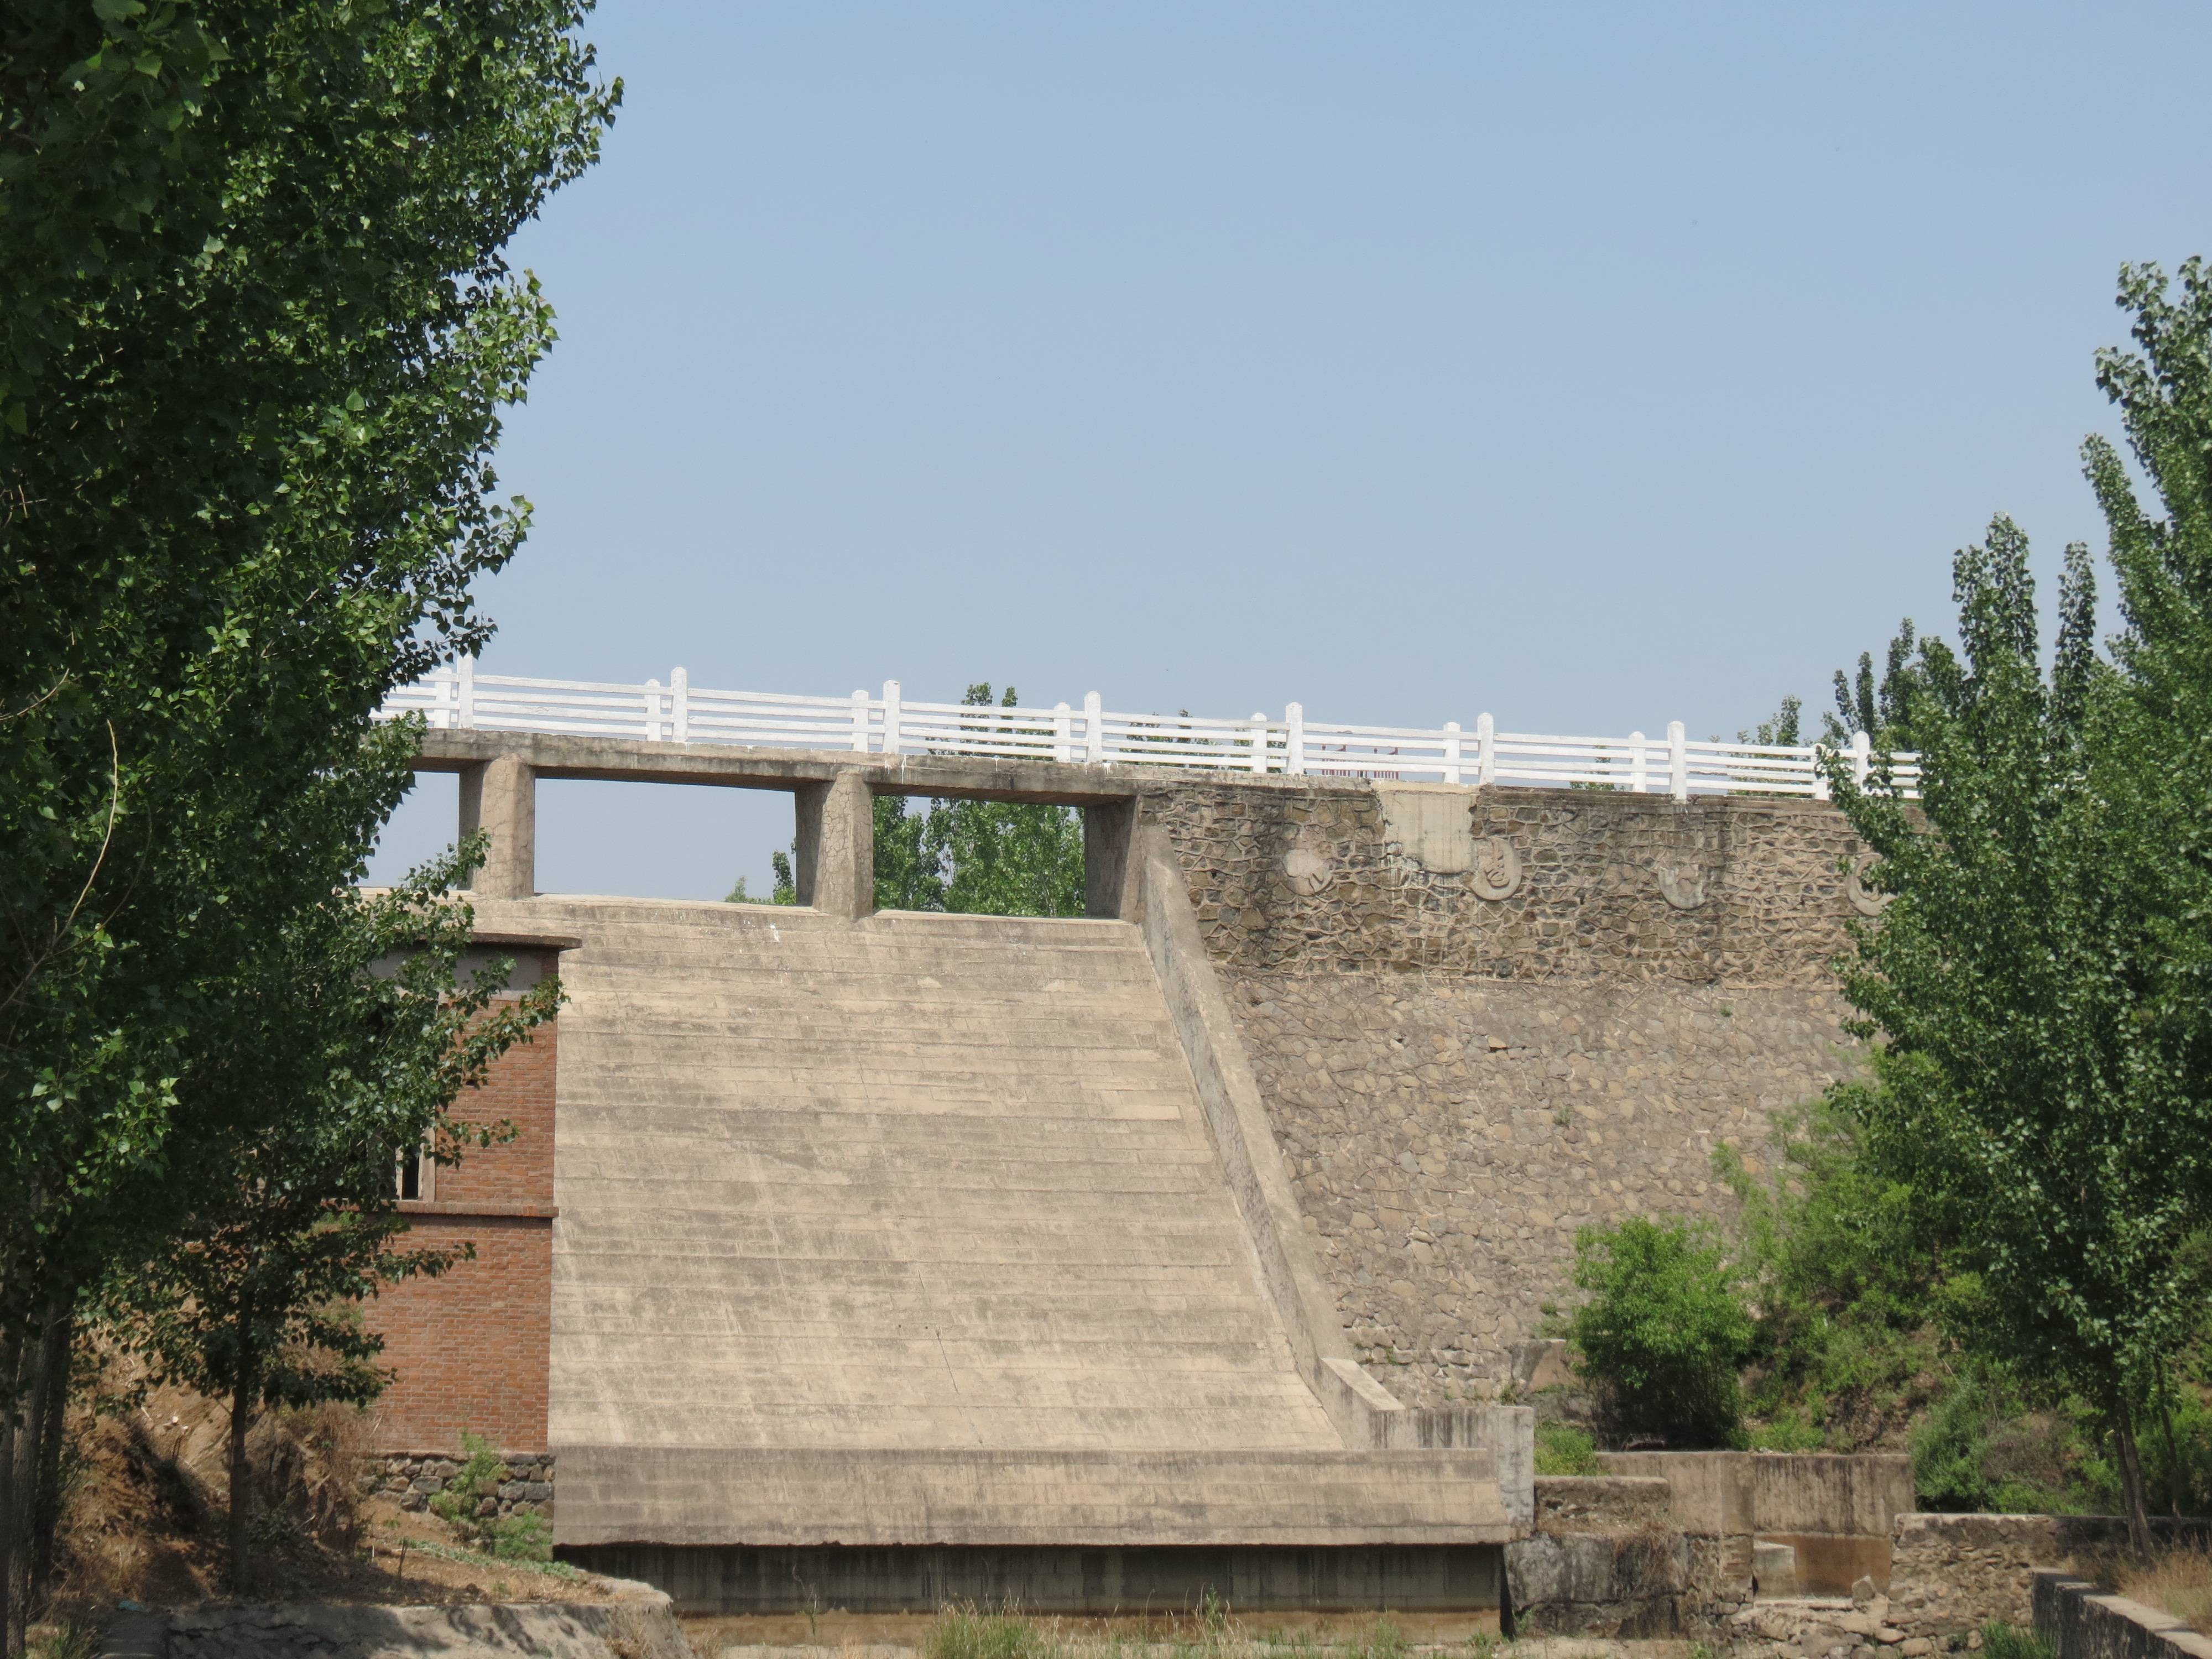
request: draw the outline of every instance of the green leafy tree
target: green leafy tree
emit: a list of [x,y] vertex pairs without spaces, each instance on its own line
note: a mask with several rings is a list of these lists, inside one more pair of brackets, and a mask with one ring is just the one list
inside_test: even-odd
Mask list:
[[1795,695],[1786,695],[1782,700],[1775,715],[1753,730],[1738,732],[1738,743],[1792,747],[1801,743],[1802,700]]
[[[553,337],[550,310],[500,252],[552,189],[591,161],[617,94],[593,85],[577,3],[524,0],[457,9],[415,0],[212,0],[206,4],[21,0],[0,9],[0,1408],[26,1395],[31,1424],[51,1422],[75,1297],[111,1263],[155,1249],[187,1194],[223,1184],[242,1121],[222,1078],[278,939],[351,880],[406,779],[412,733],[371,729],[384,692],[489,633],[469,602],[472,579],[512,556],[527,512],[497,500],[489,461],[499,419]],[[0,1447],[0,1645],[19,1650],[29,1589],[21,1565],[36,1504],[11,1472],[52,1460]]]
[[445,893],[481,855],[482,838],[386,895],[348,894],[299,920],[281,942],[289,964],[254,988],[259,1018],[225,1061],[222,1079],[252,1126],[232,1148],[227,1182],[202,1189],[161,1251],[118,1273],[105,1299],[112,1333],[149,1360],[153,1380],[185,1386],[230,1404],[228,1538],[234,1590],[249,1588],[253,1492],[246,1438],[256,1408],[373,1400],[391,1377],[375,1361],[383,1340],[361,1320],[361,1304],[386,1282],[441,1272],[471,1252],[410,1247],[396,1201],[395,1156],[423,1148],[444,1164],[506,1132],[454,1117],[455,1103],[483,1081],[497,1056],[554,1014],[561,996],[557,981],[545,980],[512,1000],[497,1000],[510,965],[498,963],[457,988],[454,970],[471,939],[471,910]]
[[1727,1446],[1738,1437],[1741,1407],[1736,1370],[1749,1352],[1754,1333],[1725,1248],[1708,1230],[1676,1217],[1659,1221],[1633,1216],[1613,1225],[1582,1229],[1577,1235],[1574,1281],[1589,1299],[1574,1313],[1571,1333],[1586,1373],[1611,1389],[1624,1426],[1659,1432],[1673,1441]]
[[1886,1440],[1942,1389],[1947,1370],[1934,1335],[1943,1283],[1940,1249],[1918,1228],[1911,1190],[1865,1157],[1859,1119],[1865,1085],[1853,1082],[1802,1109],[1777,1115],[1769,1143],[1771,1167],[1759,1166],[1730,1145],[1716,1149],[1714,1168],[1739,1199],[1735,1251],[1755,1315],[1748,1409],[1766,1422],[1752,1434],[1754,1445],[1854,1451]]
[[1835,714],[1824,714],[1825,739],[1832,747],[1847,747],[1854,732],[1867,732],[1875,749],[1894,753],[1915,750],[1910,710],[1916,682],[1914,663],[1917,638],[1913,620],[1904,618],[1887,649],[1884,671],[1877,679],[1871,653],[1863,653],[1852,676],[1839,669],[1834,674]]
[[2160,1396],[2168,1361],[2201,1325],[2208,1284],[2194,1241],[2212,1217],[2212,289],[2194,259],[2172,286],[2154,266],[2124,269],[2120,290],[2142,354],[2101,353],[2099,382],[2118,405],[2136,460],[2158,495],[2161,516],[2145,511],[2113,447],[2090,439],[2086,467],[2106,517],[2124,627],[2103,660],[2094,647],[2094,582],[2086,548],[2067,550],[2052,663],[2044,670],[2026,536],[2002,517],[1954,562],[1960,648],[1921,640],[1905,709],[1923,767],[1917,806],[1852,788],[1846,768],[1834,769],[1838,803],[1883,860],[1872,880],[1895,896],[1878,924],[1860,927],[1844,988],[1881,1045],[1863,1117],[1870,1153],[1911,1189],[1958,1269],[1954,1327],[1971,1346],[2033,1386],[2076,1392],[2109,1424],[2131,1537],[2139,1550],[2150,1541],[2140,1433],[2143,1403]]

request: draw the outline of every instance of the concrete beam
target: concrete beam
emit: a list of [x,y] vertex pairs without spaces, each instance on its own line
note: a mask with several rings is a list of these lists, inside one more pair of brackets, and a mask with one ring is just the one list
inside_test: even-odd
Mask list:
[[1192,785],[1293,794],[1367,795],[1372,786],[1362,780],[952,756],[886,756],[839,750],[761,749],[716,744],[681,744],[623,738],[471,730],[434,730],[426,732],[415,766],[419,772],[461,772],[500,756],[516,755],[544,776],[793,790],[854,772],[877,793],[1026,801],[1079,806],[1122,802]]
[[794,878],[799,903],[829,915],[854,919],[872,914],[875,908],[872,836],[872,795],[860,773],[848,769],[829,782],[806,784],[797,790],[797,842]]
[[503,753],[459,769],[459,833],[465,836],[480,829],[488,832],[491,843],[484,863],[471,881],[472,890],[483,897],[503,899],[529,898],[534,895],[535,771],[525,759]]

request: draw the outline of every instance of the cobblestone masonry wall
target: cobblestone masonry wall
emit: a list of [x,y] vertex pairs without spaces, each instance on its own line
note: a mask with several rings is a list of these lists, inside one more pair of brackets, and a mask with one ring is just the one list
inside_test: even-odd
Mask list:
[[[372,1457],[361,1480],[361,1491],[395,1497],[404,1509],[421,1511],[433,1495],[443,1492],[465,1462],[441,1452],[391,1452]],[[552,1453],[532,1455],[505,1455],[495,1495],[484,1498],[477,1513],[480,1520],[524,1513],[541,1513],[550,1522],[555,1513],[556,1457]]]
[[1168,828],[1345,1323],[1370,1372],[1413,1405],[1494,1393],[1514,1343],[1538,1334],[1545,1302],[1565,1303],[1576,1229],[1627,1213],[1723,1213],[1731,1200],[1711,1175],[1712,1149],[1725,1139],[1762,1164],[1771,1112],[1807,1101],[1857,1064],[1827,962],[1847,945],[1850,903],[1838,862],[1857,849],[1840,817],[1815,803],[1522,790],[1460,791],[1474,835],[1508,841],[1520,861],[1520,887],[1502,901],[1479,896],[1477,872],[1430,872],[1392,840],[1375,789],[1323,783],[1307,787],[1182,788],[1148,803],[1148,816]]

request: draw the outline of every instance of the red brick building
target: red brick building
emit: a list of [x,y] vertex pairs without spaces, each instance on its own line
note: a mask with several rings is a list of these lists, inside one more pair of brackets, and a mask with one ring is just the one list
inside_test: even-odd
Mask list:
[[[471,1122],[514,1124],[514,1138],[488,1148],[471,1148],[459,1164],[435,1167],[424,1160],[406,1177],[398,1208],[410,1222],[409,1244],[443,1246],[472,1243],[476,1254],[434,1278],[417,1277],[386,1288],[367,1310],[368,1323],[386,1337],[383,1361],[397,1376],[376,1405],[379,1451],[458,1454],[464,1430],[481,1435],[502,1453],[538,1455],[547,1450],[558,1020],[544,1025],[495,1062],[486,1085],[458,1102],[455,1116]],[[544,936],[479,933],[463,973],[496,956],[514,961],[510,986],[519,991],[557,971],[559,951],[575,941]]]

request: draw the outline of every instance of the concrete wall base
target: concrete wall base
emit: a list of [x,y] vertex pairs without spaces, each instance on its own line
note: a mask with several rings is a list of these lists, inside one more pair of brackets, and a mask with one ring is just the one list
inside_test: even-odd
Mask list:
[[1269,1612],[1482,1611],[1499,1606],[1501,1548],[1495,1545],[1297,1547],[1267,1546],[1128,1547],[1024,1546],[774,1547],[617,1545],[561,1546],[558,1557],[592,1572],[645,1581],[668,1593],[679,1613],[733,1615],[832,1611],[872,1613],[932,1613],[948,1606],[1011,1607],[1028,1613],[1100,1616],[1196,1610],[1211,1596],[1237,1615]]

